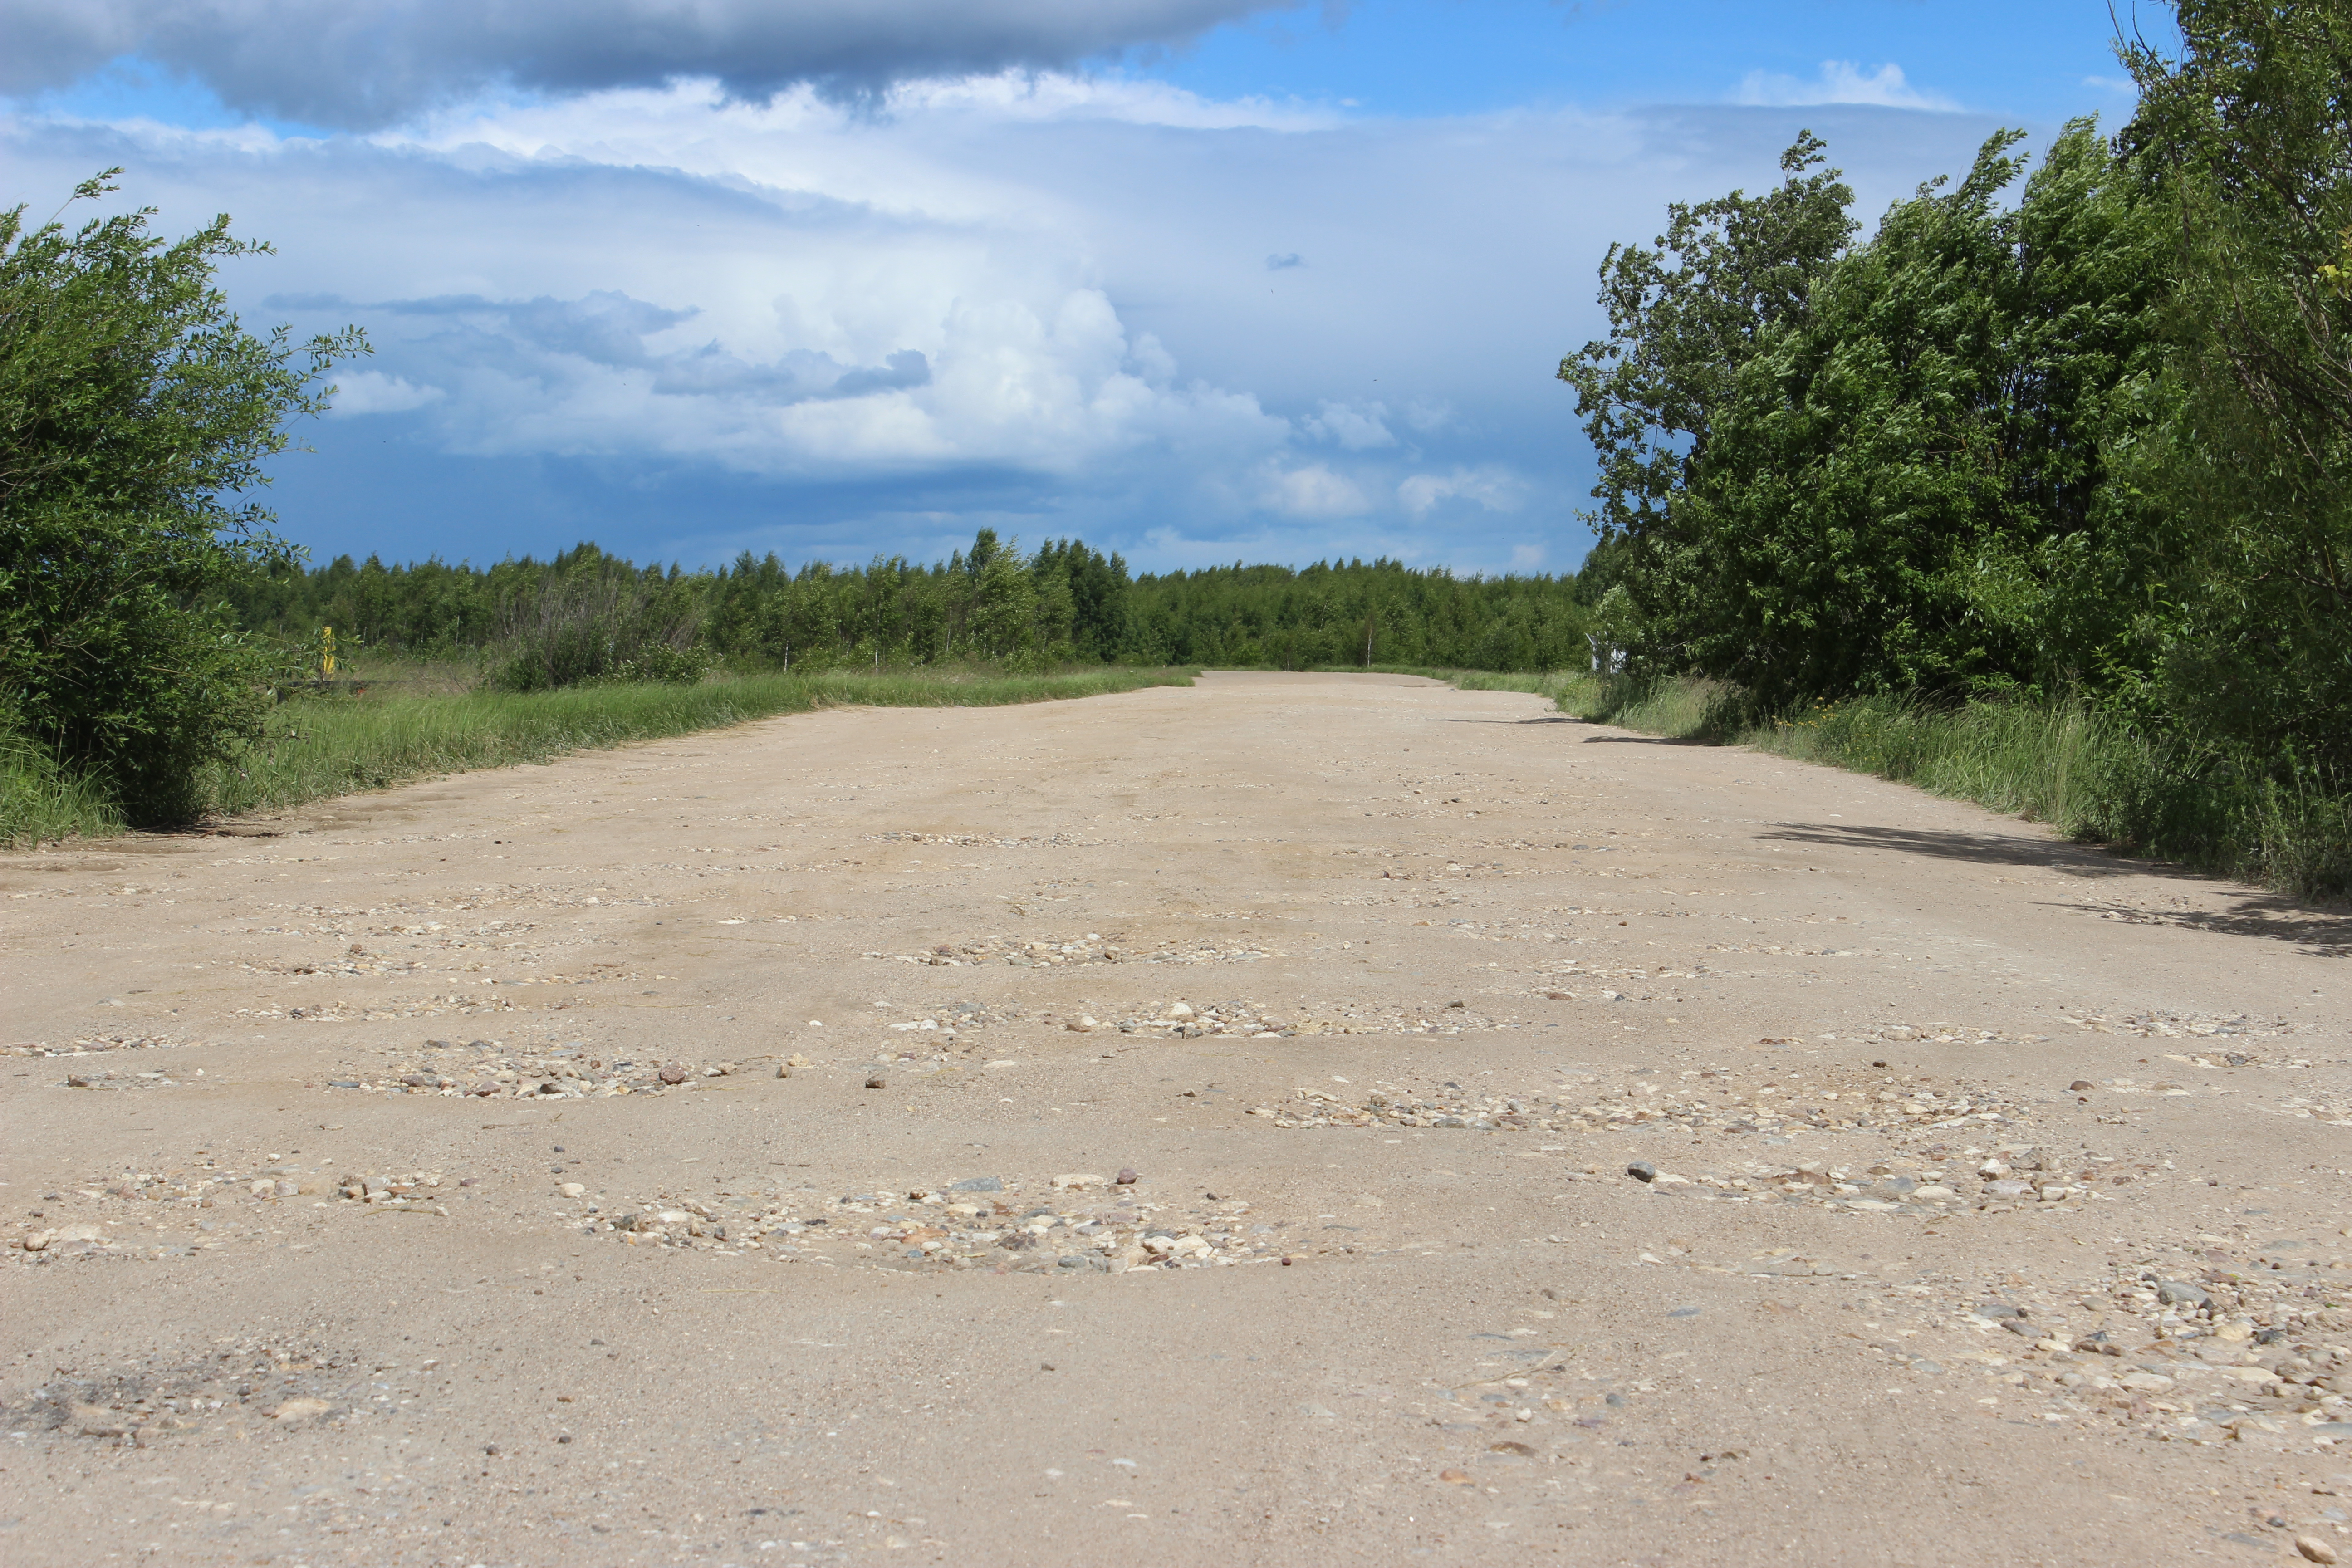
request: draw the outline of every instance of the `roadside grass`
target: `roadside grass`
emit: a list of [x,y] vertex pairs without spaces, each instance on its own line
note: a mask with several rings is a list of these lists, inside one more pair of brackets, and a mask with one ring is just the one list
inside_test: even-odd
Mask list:
[[121,831],[122,814],[90,783],[69,774],[36,743],[15,731],[0,728],[0,847],[28,845],[76,836],[100,837]]
[[1950,710],[1891,697],[1863,698],[1786,715],[1759,717],[1736,689],[1694,678],[1647,682],[1586,676],[1559,698],[1565,712],[1661,736],[1748,746],[1774,754],[1866,773],[2049,825],[2069,837],[2261,884],[2296,899],[2331,901],[2352,894],[2352,799],[2308,780],[2254,776],[2176,742],[2154,740],[2080,702],[1973,702]]
[[[266,735],[233,763],[207,768],[200,779],[209,816],[272,810],[454,772],[548,761],[575,751],[606,748],[826,707],[978,707],[1073,699],[1192,682],[1192,669],[1085,668],[1053,673],[1006,675],[982,669],[750,675],[688,685],[641,684],[583,686],[536,693],[407,694],[387,680],[355,697],[348,689],[292,696],[272,709]],[[60,776],[36,750],[0,747],[0,842],[18,848],[79,833],[95,837],[121,830],[121,820],[89,785]]]

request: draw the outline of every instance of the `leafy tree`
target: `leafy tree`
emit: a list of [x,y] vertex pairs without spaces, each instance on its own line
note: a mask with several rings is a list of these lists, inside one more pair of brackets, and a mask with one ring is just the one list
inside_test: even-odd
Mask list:
[[[266,702],[264,651],[237,627],[225,596],[245,576],[289,554],[269,531],[272,514],[245,494],[265,480],[260,465],[287,446],[286,419],[327,406],[319,380],[336,359],[367,349],[356,329],[295,346],[282,327],[261,338],[245,331],[214,280],[218,262],[270,249],[230,236],[227,216],[175,243],[149,232],[152,208],[91,221],[70,232],[56,220],[28,229],[23,205],[0,214],[0,683],[22,726],[66,766],[100,782],[135,821],[172,821],[193,810],[195,772],[254,732]],[[115,189],[110,171],[76,187],[75,200],[94,200]]]
[[1802,312],[1789,312],[1764,331],[1714,408],[1710,443],[1693,461],[1680,495],[1671,589],[1646,584],[1649,634],[1684,665],[1738,681],[1768,705],[1868,690],[1949,696],[2089,684],[2130,648],[2129,601],[2116,593],[2145,573],[2144,519],[2112,482],[2103,453],[2140,417],[2139,392],[2162,361],[2155,313],[2168,274],[2161,234],[2130,179],[2085,121],[2062,133],[2013,208],[1999,199],[2024,170],[2011,132],[1992,137],[1957,187],[1937,181],[1889,211],[1874,237],[1823,269]]
[[982,530],[967,563],[971,583],[966,633],[969,646],[982,658],[1027,664],[1039,650],[1038,585],[1013,543],[1000,544],[992,530]]
[[2175,422],[2143,456],[2140,477],[2179,521],[2171,573],[2184,623],[2168,647],[2152,700],[2200,737],[2263,769],[2315,766],[2341,784],[2352,775],[2352,12],[2341,4],[2281,5],[2273,0],[2179,0],[2183,52],[2174,60],[2138,42],[2123,51],[2143,97],[2124,139],[2169,216],[2182,280]]
[[1754,198],[1738,190],[1707,203],[1669,205],[1667,228],[1652,245],[1612,244],[1601,265],[1600,300],[1609,318],[1610,334],[1560,362],[1557,376],[1576,389],[1578,411],[1599,460],[1598,510],[1587,516],[1604,541],[1621,541],[1644,565],[1630,575],[1629,587],[1671,597],[1689,544],[1677,526],[1675,501],[1694,467],[1706,459],[1713,418],[1759,344],[1780,324],[1803,318],[1814,283],[1844,250],[1856,226],[1846,209],[1854,197],[1836,169],[1823,168],[1825,143],[1807,130],[1781,155],[1782,184]]

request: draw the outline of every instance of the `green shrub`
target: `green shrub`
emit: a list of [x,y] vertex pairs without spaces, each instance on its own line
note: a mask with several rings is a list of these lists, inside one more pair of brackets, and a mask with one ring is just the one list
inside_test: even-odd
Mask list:
[[[70,233],[56,221],[27,231],[22,205],[0,214],[0,686],[21,729],[67,777],[86,780],[133,822],[181,821],[198,808],[198,771],[229,756],[257,731],[268,703],[268,649],[238,628],[225,598],[238,578],[290,552],[268,531],[271,514],[238,495],[261,482],[260,463],[287,446],[283,420],[326,406],[312,384],[336,358],[365,349],[356,331],[294,347],[282,328],[262,339],[244,331],[212,279],[218,261],[268,248],[230,237],[226,217],[174,244],[148,233],[149,209],[91,222]],[[77,199],[95,199],[112,188],[102,174],[76,189]]]

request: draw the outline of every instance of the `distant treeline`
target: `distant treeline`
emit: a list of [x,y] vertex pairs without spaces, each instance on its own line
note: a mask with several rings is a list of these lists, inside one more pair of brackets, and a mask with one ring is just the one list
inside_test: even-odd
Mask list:
[[308,639],[331,626],[341,647],[424,656],[487,656],[496,685],[527,690],[622,675],[682,679],[722,658],[736,667],[820,669],[877,661],[894,667],[978,660],[1024,668],[1070,661],[1299,668],[1339,665],[1420,664],[1511,670],[1588,668],[1594,656],[1577,575],[1486,577],[1374,560],[1288,567],[1240,565],[1134,577],[1123,559],[1075,541],[1052,542],[1028,554],[982,529],[969,550],[929,565],[883,556],[860,568],[813,562],[792,570],[773,553],[709,572],[635,565],[585,543],[545,562],[513,558],[485,567],[434,561],[392,565],[344,556],[310,570],[285,562],[236,589],[233,601],[246,627],[286,639]]

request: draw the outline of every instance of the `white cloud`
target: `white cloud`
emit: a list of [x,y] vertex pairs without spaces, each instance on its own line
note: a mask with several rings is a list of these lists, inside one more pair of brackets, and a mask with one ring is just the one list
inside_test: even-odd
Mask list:
[[1426,435],[1432,435],[1444,428],[1454,421],[1454,412],[1449,405],[1441,401],[1415,398],[1407,404],[1403,413],[1405,423],[1415,431]]
[[1305,422],[1307,429],[1353,452],[1396,444],[1396,438],[1384,423],[1388,410],[1380,403],[1358,405],[1325,401],[1318,414]]
[[1510,552],[1510,565],[1515,572],[1532,573],[1540,568],[1549,554],[1547,546],[1541,543],[1521,543],[1513,546]]
[[1511,512],[1522,506],[1527,488],[1526,481],[1501,467],[1486,465],[1475,468],[1457,467],[1446,475],[1425,473],[1410,476],[1398,485],[1398,498],[1408,512],[1417,518],[1424,517],[1442,503],[1450,500],[1468,501],[1489,512]]
[[1357,515],[1370,510],[1370,501],[1358,484],[1320,463],[1312,463],[1295,469],[1273,471],[1261,495],[1261,504],[1269,510],[1300,519],[1335,519]]
[[[290,535],[397,553],[422,538],[453,552],[544,547],[505,507],[443,508],[457,543],[372,499],[408,470],[473,496],[485,462],[560,475],[562,461],[595,462],[595,480],[564,492],[564,526],[626,549],[619,497],[746,497],[709,537],[792,552],[926,547],[979,521],[1034,539],[1066,531],[1132,552],[1164,535],[1211,559],[1363,552],[1500,570],[1533,530],[1510,510],[1533,491],[1579,496],[1591,481],[1570,397],[1550,375],[1559,355],[1597,333],[1591,273],[1610,239],[1654,232],[1660,203],[1769,178],[1775,141],[1754,110],[1563,111],[1426,122],[1329,121],[1108,77],[910,85],[868,113],[797,89],[753,104],[706,80],[446,110],[396,132],[321,137],[68,121],[0,105],[0,160],[38,212],[96,168],[129,166],[117,206],[158,205],[158,232],[184,234],[224,210],[278,254],[226,263],[222,280],[247,320],[313,331],[362,324],[378,353],[342,378],[347,415],[419,396],[387,445],[359,417],[320,429],[320,456],[282,463],[278,499]],[[1983,122],[1858,109],[1784,116],[1824,130],[1867,212],[1973,154]],[[693,523],[648,547],[708,560]],[[335,440],[362,434],[373,468],[343,467]],[[1551,560],[1573,559],[1581,532],[1561,521]],[[1312,265],[1268,273],[1265,257],[1297,252]]]
[[1911,87],[1901,67],[1889,61],[1868,72],[1853,61],[1823,60],[1816,78],[1809,80],[1759,70],[1748,73],[1733,99],[1738,103],[1780,107],[1848,104],[1916,110],[1952,110],[1959,107],[1947,97]]
[[445,397],[444,390],[436,386],[413,384],[404,379],[372,371],[340,374],[333,379],[336,389],[330,414],[338,417],[413,411]]

